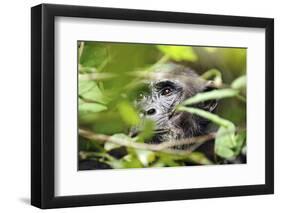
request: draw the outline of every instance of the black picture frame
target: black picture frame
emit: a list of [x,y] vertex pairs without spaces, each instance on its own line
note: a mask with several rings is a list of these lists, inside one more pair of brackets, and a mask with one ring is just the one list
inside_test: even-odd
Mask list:
[[[121,9],[95,7],[42,4],[31,8],[31,15],[31,94],[32,98],[31,103],[31,192],[31,204],[43,209],[50,208],[69,207],[113,204],[147,202],[204,198],[212,198],[232,196],[240,196],[266,194],[270,194],[274,193],[274,81],[274,20],[270,18],[264,18],[233,16],[200,14],[156,11]],[[231,26],[257,28],[264,28],[266,33],[265,64],[266,79],[265,77],[266,89],[266,133],[265,142],[265,184],[257,185],[236,186],[192,189],[185,189],[121,193],[69,196],[64,196],[56,197],[54,194],[55,185],[54,154],[55,113],[54,56],[54,25],[55,17],[68,17],[93,18],[105,19],[175,23],[225,26]]]

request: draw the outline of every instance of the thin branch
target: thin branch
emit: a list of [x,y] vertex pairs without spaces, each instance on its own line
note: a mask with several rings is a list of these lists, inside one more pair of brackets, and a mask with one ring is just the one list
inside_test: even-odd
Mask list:
[[216,137],[216,133],[215,132],[202,136],[200,136],[189,138],[184,139],[175,141],[170,141],[164,142],[160,144],[156,145],[160,148],[158,149],[161,150],[172,147],[176,146],[187,145],[200,144],[204,142],[208,141],[215,138]]
[[[79,135],[83,137],[91,140],[95,140],[102,143],[107,142],[107,141],[118,145],[123,146],[139,149],[154,151],[163,152],[173,154],[185,155],[190,153],[196,149],[205,142],[210,141],[210,140],[215,138],[216,134],[217,133],[212,133],[202,136],[195,137],[191,138],[187,138],[182,140],[174,141],[170,141],[164,142],[160,144],[154,144],[138,143],[128,139],[121,139],[102,134],[97,134],[88,130],[83,129],[79,129]],[[186,150],[180,150],[174,149],[171,147],[179,146],[181,145],[195,145]]]

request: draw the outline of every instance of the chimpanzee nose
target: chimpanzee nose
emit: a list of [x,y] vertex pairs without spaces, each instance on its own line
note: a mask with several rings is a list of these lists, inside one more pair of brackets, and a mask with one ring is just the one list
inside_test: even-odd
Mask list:
[[146,114],[149,115],[154,115],[156,113],[156,109],[152,108],[151,108],[147,110]]

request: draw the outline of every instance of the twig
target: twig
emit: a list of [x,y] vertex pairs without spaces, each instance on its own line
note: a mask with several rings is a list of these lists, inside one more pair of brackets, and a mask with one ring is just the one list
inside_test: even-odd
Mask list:
[[[210,140],[215,138],[216,134],[217,133],[211,133],[204,136],[200,136],[191,138],[187,138],[182,140],[174,141],[170,141],[164,142],[160,144],[152,144],[138,143],[131,140],[125,139],[121,139],[102,134],[97,134],[88,130],[83,129],[79,129],[79,134],[83,137],[91,140],[95,140],[102,143],[107,142],[111,142],[118,145],[123,146],[139,149],[154,151],[165,152],[165,153],[185,155],[190,153],[193,151],[205,142],[210,141]],[[195,145],[197,146],[192,146],[188,149],[186,150],[182,150],[172,149],[172,147],[179,146],[181,145]]]

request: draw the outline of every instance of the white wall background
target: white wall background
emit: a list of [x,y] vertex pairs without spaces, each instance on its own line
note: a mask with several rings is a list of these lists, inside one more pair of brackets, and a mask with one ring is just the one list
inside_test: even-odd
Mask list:
[[[23,1],[19,0],[1,1],[0,24],[1,28],[0,37],[0,56],[1,60],[0,77],[0,92],[1,96],[0,113],[0,163],[1,167],[0,182],[0,212],[38,212],[41,211],[29,205],[30,189],[30,7],[43,2],[35,0]],[[222,0],[214,0],[210,1],[196,0],[191,1],[179,0],[166,1],[162,0],[148,1],[142,0],[109,0],[105,1],[99,0],[82,0],[78,1],[70,0],[60,0],[54,1],[45,0],[44,3],[75,4],[96,6],[117,7],[157,10],[165,10],[187,12],[234,15],[269,17],[275,18],[275,96],[275,129],[276,133],[275,138],[275,195],[255,196],[230,198],[208,199],[137,204],[115,205],[105,206],[50,210],[52,212],[121,212],[169,212],[173,211],[188,212],[226,212],[230,213],[262,211],[271,212],[281,208],[281,151],[279,128],[281,128],[281,97],[279,96],[281,76],[280,72],[281,64],[279,60],[281,53],[281,17],[279,1],[275,0],[259,1],[232,0],[228,1]]]

